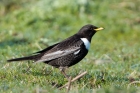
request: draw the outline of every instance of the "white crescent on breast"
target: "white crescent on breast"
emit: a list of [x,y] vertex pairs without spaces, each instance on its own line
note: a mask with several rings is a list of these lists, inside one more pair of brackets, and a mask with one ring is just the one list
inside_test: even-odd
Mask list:
[[89,50],[90,47],[90,43],[87,38],[80,38],[83,42],[87,50]]

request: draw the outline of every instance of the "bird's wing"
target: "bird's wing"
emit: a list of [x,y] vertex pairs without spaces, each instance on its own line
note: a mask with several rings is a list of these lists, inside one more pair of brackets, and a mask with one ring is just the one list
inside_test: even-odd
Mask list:
[[66,55],[77,52],[78,50],[79,52],[80,47],[74,47],[76,48],[72,48],[64,50],[60,50],[49,53],[44,54],[40,59],[35,62],[42,62],[51,61],[52,60]]
[[76,53],[77,55],[77,51],[79,51],[81,47],[81,45],[84,43],[80,40],[81,39],[76,37],[79,37],[75,35],[73,36],[72,36],[66,39],[61,42],[47,48],[41,51],[37,52],[38,53],[42,56],[37,60],[34,62],[45,62],[53,60],[69,54],[74,53],[75,54]]

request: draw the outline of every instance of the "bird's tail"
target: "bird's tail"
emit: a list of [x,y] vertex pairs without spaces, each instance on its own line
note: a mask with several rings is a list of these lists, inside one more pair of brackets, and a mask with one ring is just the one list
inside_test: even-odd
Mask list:
[[36,61],[39,57],[39,55],[34,55],[30,56],[24,57],[12,59],[7,60],[7,62],[20,61],[28,60],[32,60]]

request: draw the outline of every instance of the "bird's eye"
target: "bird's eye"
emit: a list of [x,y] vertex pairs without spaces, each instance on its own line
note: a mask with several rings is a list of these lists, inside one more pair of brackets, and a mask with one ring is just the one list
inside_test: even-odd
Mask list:
[[90,29],[91,30],[93,30],[92,26]]

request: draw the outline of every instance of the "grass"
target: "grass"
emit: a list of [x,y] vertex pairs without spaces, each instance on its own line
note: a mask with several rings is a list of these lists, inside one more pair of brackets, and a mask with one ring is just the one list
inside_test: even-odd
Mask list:
[[[135,0],[135,2],[132,0],[107,0],[109,1],[101,0],[88,0],[77,1],[67,0],[68,1],[62,0],[59,1],[55,0],[38,0],[40,1],[32,0],[31,1],[25,0],[12,0],[10,1],[6,0],[2,0],[0,3],[0,68],[0,93],[20,93],[18,92],[30,93],[37,92],[38,89],[42,90],[41,92],[59,93],[57,92],[65,93],[66,89],[59,90],[56,88],[51,87],[57,83],[57,87],[61,86],[67,82],[63,75],[60,74],[59,70],[51,67],[42,63],[34,64],[31,62],[25,61],[27,62],[7,63],[6,61],[7,59],[19,57],[31,54],[46,47],[62,40],[76,33],[79,29],[82,26],[89,23],[98,26],[106,27],[104,31],[99,32],[93,37],[89,53],[81,62],[76,65],[69,68],[68,74],[74,77],[80,72],[87,71],[89,72],[84,77],[77,81],[73,83],[71,88],[70,93],[83,93],[87,92],[90,93],[94,92],[101,93],[125,93],[138,93],[140,90],[140,83],[132,83],[136,81],[140,81],[140,46],[139,42],[140,30],[139,32],[140,23],[139,10],[140,12],[139,0]],[[26,71],[30,65],[31,69],[27,72]]]

